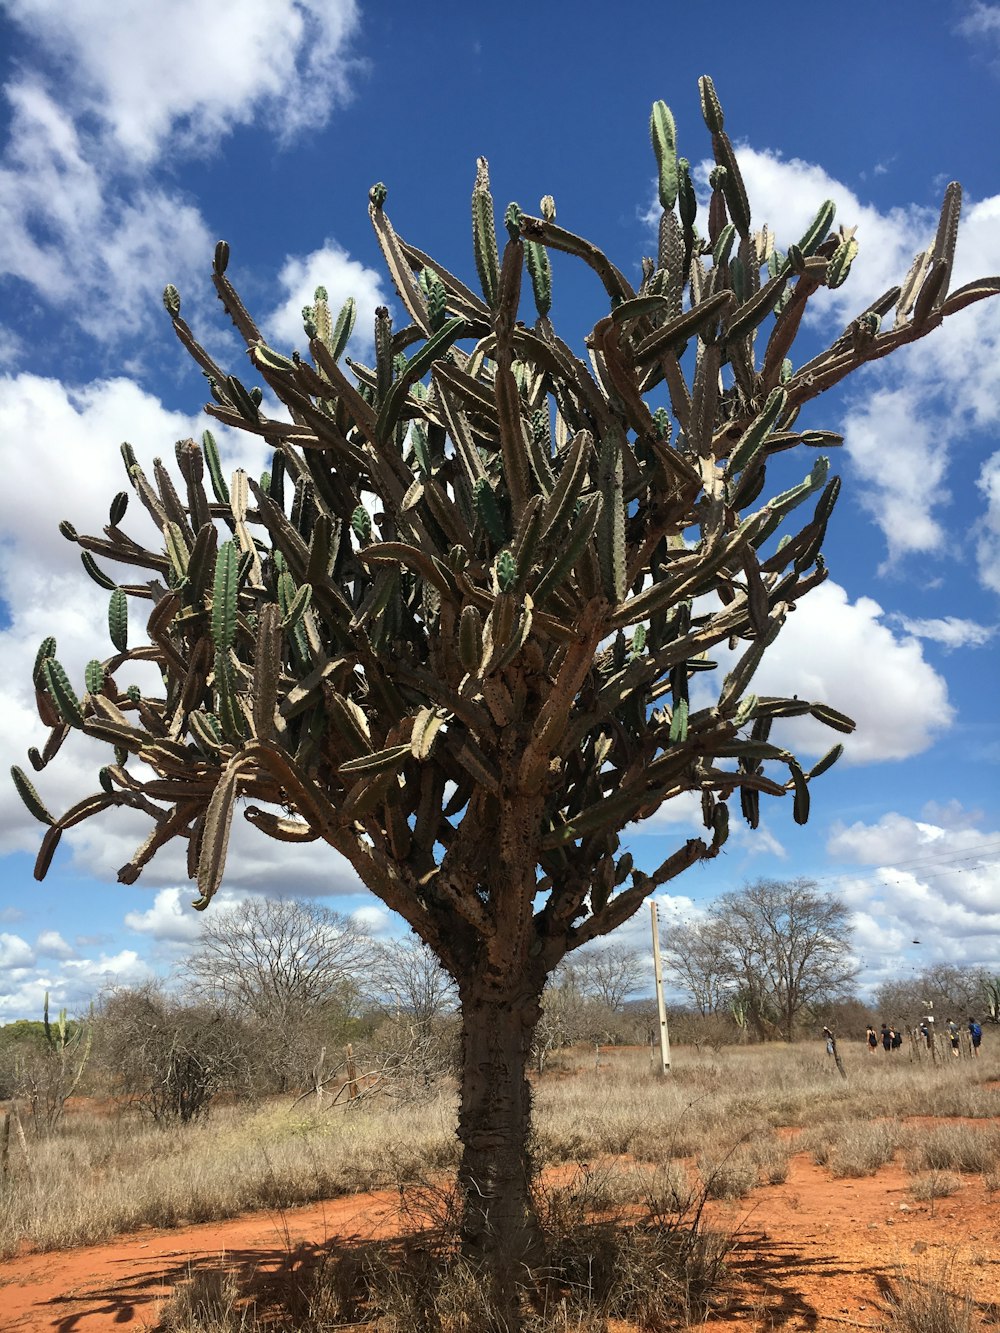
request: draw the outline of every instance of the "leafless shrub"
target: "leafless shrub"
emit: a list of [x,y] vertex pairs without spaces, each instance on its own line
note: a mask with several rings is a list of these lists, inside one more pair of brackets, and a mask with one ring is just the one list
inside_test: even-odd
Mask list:
[[99,1022],[101,1056],[113,1074],[115,1090],[159,1124],[174,1119],[187,1123],[205,1114],[217,1093],[224,1090],[244,1097],[252,1087],[251,1031],[231,1015],[204,1005],[190,1005],[168,995],[157,984],[149,983],[139,988],[114,990],[103,999]]
[[753,1190],[759,1182],[758,1166],[751,1152],[745,1147],[740,1147],[720,1157],[704,1155],[699,1159],[698,1168],[708,1198],[727,1200],[743,1198]]
[[948,1170],[969,1173],[985,1173],[995,1167],[1000,1156],[1000,1137],[996,1132],[965,1125],[949,1125],[936,1127],[920,1137],[909,1153],[910,1170]]
[[938,1198],[948,1197],[958,1191],[962,1185],[961,1178],[950,1171],[933,1170],[915,1178],[910,1185],[910,1192],[914,1198],[920,1201],[933,1201]]
[[968,1293],[957,1295],[951,1290],[947,1268],[940,1278],[921,1279],[910,1275],[902,1275],[895,1284],[895,1290],[888,1303],[887,1316],[882,1326],[882,1333],[972,1333],[979,1327],[974,1304]]
[[241,1285],[237,1274],[229,1270],[209,1269],[191,1270],[189,1277],[175,1288],[160,1310],[159,1333],[261,1333],[262,1326],[258,1322],[253,1306],[241,1293]]

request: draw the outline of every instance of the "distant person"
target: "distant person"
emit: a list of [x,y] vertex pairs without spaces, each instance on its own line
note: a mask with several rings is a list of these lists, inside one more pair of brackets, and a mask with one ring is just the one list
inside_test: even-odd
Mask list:
[[891,1051],[897,1051],[902,1047],[903,1041],[902,1032],[894,1028],[890,1028],[891,1046]]
[[881,1043],[884,1051],[889,1052],[891,1048],[892,1035],[887,1025],[884,1022],[881,1026]]
[[918,1030],[924,1041],[927,1048],[929,1049],[931,1045],[931,1032],[928,1021],[926,1020],[920,1023]]
[[979,1023],[970,1016],[968,1020],[968,1028],[971,1044],[973,1057],[978,1059],[980,1046],[982,1039],[982,1029]]
[[953,1020],[949,1018],[947,1022],[946,1027],[951,1045],[952,1052],[956,1059],[960,1057],[960,1037],[958,1025]]
[[827,1054],[831,1056],[835,1054],[835,1044],[834,1035],[829,1027],[823,1027],[823,1033],[826,1043],[826,1048]]
[[878,1038],[874,1026],[869,1025],[866,1030],[866,1040],[869,1053],[874,1054],[878,1046]]

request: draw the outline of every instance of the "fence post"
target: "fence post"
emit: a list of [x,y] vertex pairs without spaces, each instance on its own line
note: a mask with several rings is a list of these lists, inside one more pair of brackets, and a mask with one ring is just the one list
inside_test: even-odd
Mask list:
[[657,904],[654,899],[650,899],[655,985],[658,1014],[660,1047],[660,1073],[663,1077],[671,1072],[671,1062],[669,1036],[663,991]]

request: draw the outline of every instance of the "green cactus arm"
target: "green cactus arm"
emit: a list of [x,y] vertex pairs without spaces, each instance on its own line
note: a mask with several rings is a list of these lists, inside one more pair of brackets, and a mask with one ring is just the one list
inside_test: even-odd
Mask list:
[[487,159],[480,157],[477,162],[477,175],[472,197],[473,243],[476,266],[484,296],[489,307],[494,308],[497,302],[499,283],[499,262],[492,196],[490,192]]

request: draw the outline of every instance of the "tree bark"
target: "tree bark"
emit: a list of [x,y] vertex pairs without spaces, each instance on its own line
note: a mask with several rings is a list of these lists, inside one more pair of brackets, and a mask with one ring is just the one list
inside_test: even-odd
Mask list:
[[542,1238],[532,1196],[534,1165],[529,1146],[531,1091],[526,1072],[536,1026],[541,1014],[541,985],[536,989],[498,990],[479,982],[463,995],[461,1097],[458,1136],[463,1147],[458,1182],[462,1197],[462,1243],[465,1256],[481,1266],[484,1278],[490,1283],[493,1300],[511,1328],[519,1326],[520,1294],[531,1272],[543,1261]]

